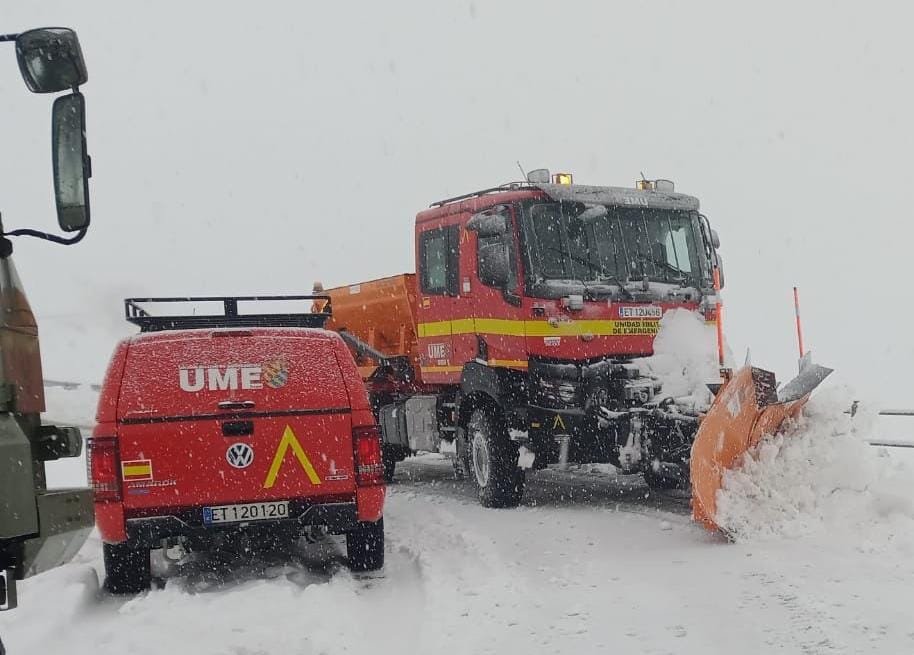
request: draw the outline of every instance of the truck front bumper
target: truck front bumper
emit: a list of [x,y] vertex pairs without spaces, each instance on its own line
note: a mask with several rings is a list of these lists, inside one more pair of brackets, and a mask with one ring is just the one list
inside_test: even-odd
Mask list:
[[535,452],[534,468],[543,468],[549,464],[560,463],[563,451],[569,463],[586,463],[611,462],[617,459],[618,449],[612,434],[600,430],[595,417],[586,413],[583,409],[553,409],[530,405],[528,412],[528,439],[527,448]]

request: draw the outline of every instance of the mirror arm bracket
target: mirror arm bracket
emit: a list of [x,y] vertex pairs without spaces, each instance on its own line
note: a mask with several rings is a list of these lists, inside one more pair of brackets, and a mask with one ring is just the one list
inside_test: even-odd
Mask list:
[[[26,228],[19,229],[8,232],[4,232],[0,237],[7,242],[10,241],[5,237],[14,236],[29,236],[42,239],[63,245],[71,245],[79,242],[84,238],[88,230],[88,226],[78,231],[73,237],[64,237]],[[3,258],[3,244],[0,240],[0,258]],[[13,249],[10,243],[10,252]]]

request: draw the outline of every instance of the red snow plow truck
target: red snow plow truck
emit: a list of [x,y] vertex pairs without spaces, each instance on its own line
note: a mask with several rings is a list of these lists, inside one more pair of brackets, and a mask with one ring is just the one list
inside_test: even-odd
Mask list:
[[439,201],[417,215],[415,223],[416,272],[328,290],[334,313],[327,327],[338,331],[354,351],[382,432],[386,475],[392,478],[397,462],[417,451],[453,451],[457,472],[474,478],[481,504],[492,507],[516,506],[522,498],[526,472],[554,464],[610,462],[624,473],[641,474],[651,488],[692,487],[694,517],[713,529],[714,499],[724,471],[763,434],[777,430],[785,417],[799,411],[809,394],[830,371],[805,362],[802,374],[779,393],[773,374],[751,367],[709,382],[717,395],[711,406],[696,406],[665,394],[662,383],[640,364],[651,354],[662,316],[680,307],[715,323],[719,313],[720,242],[694,197],[677,193],[669,180],[641,180],[633,188],[575,185],[568,174],[551,175],[543,169],[529,173],[526,180]]

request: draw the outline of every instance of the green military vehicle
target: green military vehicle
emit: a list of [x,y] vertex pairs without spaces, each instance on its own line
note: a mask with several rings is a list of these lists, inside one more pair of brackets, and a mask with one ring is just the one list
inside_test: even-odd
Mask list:
[[16,606],[16,581],[68,562],[84,543],[94,523],[92,489],[47,489],[45,462],[59,458],[80,456],[83,441],[78,428],[43,425],[40,418],[45,406],[37,325],[13,262],[11,237],[31,236],[66,245],[81,241],[89,226],[88,180],[91,174],[85,140],[85,102],[77,87],[87,81],[86,69],[76,33],[65,28],[47,28],[0,36],[0,41],[14,44],[21,73],[30,91],[38,93],[70,92],[55,99],[52,115],[52,152],[54,185],[59,226],[70,236],[60,236],[26,228],[7,231],[0,220],[0,611]]

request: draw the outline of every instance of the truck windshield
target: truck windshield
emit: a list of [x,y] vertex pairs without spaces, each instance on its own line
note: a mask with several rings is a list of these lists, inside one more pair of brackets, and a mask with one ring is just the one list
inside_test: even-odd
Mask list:
[[582,203],[556,202],[541,202],[528,205],[524,208],[522,220],[522,235],[528,282],[535,284],[556,280],[618,284],[630,280],[644,280],[701,287],[701,274],[694,224],[696,216],[692,212],[629,207],[607,207],[607,213],[597,218],[577,219],[586,208]]

